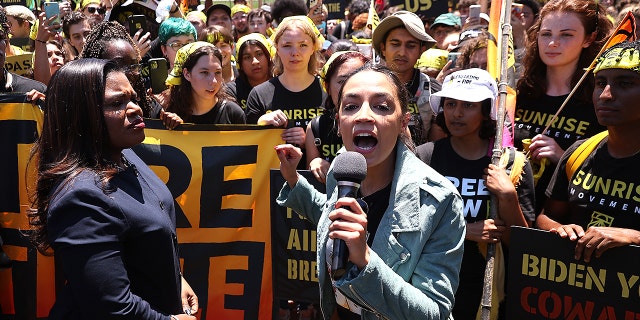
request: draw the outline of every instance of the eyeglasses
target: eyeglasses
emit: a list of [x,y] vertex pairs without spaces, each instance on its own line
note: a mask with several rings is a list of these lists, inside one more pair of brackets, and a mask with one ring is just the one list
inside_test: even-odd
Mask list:
[[95,14],[97,10],[97,12],[98,14],[103,15],[106,13],[106,9],[101,7],[87,7],[86,10],[91,14]]
[[185,43],[179,42],[180,41],[176,41],[168,44],[166,44],[174,50],[176,51],[188,44],[192,43],[193,41]]

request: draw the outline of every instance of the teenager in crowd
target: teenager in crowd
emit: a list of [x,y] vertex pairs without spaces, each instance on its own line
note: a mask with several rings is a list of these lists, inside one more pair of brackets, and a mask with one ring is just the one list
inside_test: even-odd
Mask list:
[[[607,127],[607,136],[595,140],[591,150],[583,149],[584,158],[580,164],[577,159],[572,159],[584,145],[588,145],[591,141],[579,141],[570,147],[561,158],[547,191],[548,199],[543,212],[537,219],[537,225],[541,228],[576,242],[575,258],[588,262],[599,257],[608,249],[629,244],[640,245],[640,217],[637,213],[639,203],[631,199],[637,199],[640,180],[633,172],[637,172],[637,165],[640,161],[640,107],[640,41],[621,43],[610,48],[603,54],[595,68],[595,86],[593,97],[596,115],[600,124]],[[608,191],[600,181],[606,181],[621,187],[618,191]],[[590,201],[595,197],[599,201]]]
[[209,26],[204,29],[199,41],[204,41],[212,44],[220,50],[223,59],[222,62],[223,80],[227,83],[234,81],[237,77],[238,72],[235,66],[235,61],[232,61],[234,40],[230,29],[219,26]]
[[95,58],[112,60],[118,64],[122,68],[126,67],[128,71],[126,74],[137,94],[137,103],[143,110],[144,117],[158,118],[160,112],[161,106],[157,100],[148,94],[143,82],[140,71],[141,55],[136,43],[123,26],[116,22],[110,21],[101,23],[95,26],[87,37],[85,46],[79,58]]
[[515,130],[514,145],[521,149],[523,139],[531,139],[529,156],[533,162],[544,162],[545,170],[540,174],[535,165],[534,174],[541,175],[536,186],[536,212],[540,212],[545,199],[544,191],[563,152],[576,140],[591,136],[605,129],[597,121],[592,105],[590,96],[593,86],[593,77],[589,76],[571,99],[547,132],[542,132],[584,72],[585,68],[591,63],[609,35],[612,25],[604,13],[604,8],[596,2],[588,0],[551,0],[540,10],[540,17],[528,31],[527,53],[524,59],[524,73],[517,86],[518,92],[515,119]]
[[251,33],[241,37],[237,43],[237,53],[236,58],[239,74],[235,81],[227,83],[225,90],[234,97],[243,110],[246,110],[247,99],[251,91],[254,87],[267,81],[272,78],[272,57],[275,51],[270,41],[263,35],[259,33]]
[[346,77],[370,60],[358,51],[343,51],[334,53],[325,64],[320,73],[323,86],[328,95],[328,99],[325,99],[323,114],[312,119],[306,130],[306,134],[305,149],[307,153],[307,164],[308,168],[320,182],[325,183],[330,164],[335,157],[338,151],[342,146],[342,141],[336,129],[336,117],[338,98],[339,92]]
[[[274,59],[274,71],[275,77],[255,87],[248,96],[246,110],[248,124],[271,125],[285,128],[282,134],[282,139],[288,143],[304,147],[305,139],[305,130],[310,120],[321,113],[324,94],[319,78],[316,76],[317,70],[319,50],[323,41],[318,38],[320,35],[312,21],[307,16],[292,16],[284,19],[275,32],[273,37],[276,50],[276,55]],[[306,162],[303,161],[301,169],[306,169]]]
[[244,111],[234,102],[229,99],[223,89],[224,83],[222,76],[222,55],[219,49],[207,42],[195,42],[185,46],[178,51],[175,64],[167,79],[167,83],[170,88],[170,95],[168,104],[165,108],[166,112],[161,112],[160,118],[167,127],[171,129],[183,122],[202,124],[242,124],[246,123]]
[[182,18],[169,17],[164,21],[161,24],[159,28],[159,40],[161,47],[162,54],[168,62],[169,70],[173,69],[176,54],[178,50],[184,46],[197,40],[197,35],[195,27],[188,21]]

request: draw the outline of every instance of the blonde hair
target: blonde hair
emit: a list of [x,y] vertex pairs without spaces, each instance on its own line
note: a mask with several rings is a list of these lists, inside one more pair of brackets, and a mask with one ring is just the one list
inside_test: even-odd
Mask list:
[[273,61],[273,74],[277,76],[284,72],[284,66],[277,52],[277,46],[280,39],[286,31],[294,28],[298,28],[306,35],[310,37],[313,45],[314,51],[309,60],[307,70],[310,74],[315,75],[317,74],[319,57],[319,49],[322,45],[315,33],[314,26],[309,23],[306,16],[294,16],[283,20],[276,30],[272,37],[274,45],[276,48],[276,54]]

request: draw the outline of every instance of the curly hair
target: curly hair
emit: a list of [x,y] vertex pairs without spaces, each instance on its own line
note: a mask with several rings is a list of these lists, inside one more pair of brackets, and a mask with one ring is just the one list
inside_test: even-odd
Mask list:
[[[194,101],[191,83],[184,78],[184,71],[181,75],[181,84],[172,86],[170,88],[170,97],[166,110],[177,114],[186,122],[190,122],[193,111]],[[204,56],[211,56],[216,57],[219,61],[221,67],[222,65],[222,55],[219,49],[214,46],[207,45],[197,49],[187,57],[183,65],[183,70],[185,69],[191,72],[191,71],[197,63],[200,58]],[[224,84],[222,83],[216,95],[218,101],[227,100],[233,100],[226,92],[224,89]]]
[[[576,14],[585,30],[585,36],[595,35],[593,41],[589,47],[583,48],[578,61],[577,67],[571,78],[571,87],[575,86],[582,75],[582,71],[589,66],[607,39],[612,29],[612,24],[606,16],[604,7],[596,2],[588,0],[551,0],[540,11],[540,17],[527,32],[527,52],[523,61],[524,71],[522,78],[517,82],[518,94],[531,99],[537,98],[545,94],[547,89],[546,77],[547,69],[540,56],[537,38],[543,20],[550,14],[557,12],[564,12]],[[582,94],[575,97],[586,102],[590,102],[593,88],[593,79],[591,75],[590,81],[585,81],[582,87]]]
[[275,0],[271,6],[271,15],[274,20],[279,23],[285,18],[289,16],[300,15],[307,15],[308,9],[305,1],[301,0]]
[[[460,67],[464,69],[472,68],[469,66],[472,54],[481,48],[487,48],[490,37],[489,32],[483,31],[478,33],[477,37],[469,39],[459,43],[460,49],[459,48],[460,56],[456,62],[456,67]],[[479,65],[474,67],[480,67]]]

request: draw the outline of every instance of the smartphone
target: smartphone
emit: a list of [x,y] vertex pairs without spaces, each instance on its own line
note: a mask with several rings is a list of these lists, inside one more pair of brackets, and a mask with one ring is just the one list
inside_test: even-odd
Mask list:
[[[308,5],[309,9],[319,4],[317,2],[321,0],[308,0]],[[317,15],[322,13],[322,6],[320,5],[314,9],[314,14],[316,14]]]
[[447,59],[452,62],[448,68],[449,69],[454,68],[456,67],[456,63],[458,58],[461,54],[460,52],[449,52],[448,55]]
[[167,62],[165,58],[153,58],[148,61],[149,69],[149,76],[151,83],[152,92],[155,94],[159,93],[165,90],[166,86],[165,82],[167,78],[168,74],[168,67]]
[[49,26],[53,26],[58,25],[58,26],[55,31],[60,32],[61,30],[60,10],[58,2],[52,2],[48,1],[44,3],[44,7],[47,20],[48,19],[55,16],[55,19],[50,22]]
[[128,18],[129,32],[132,38],[135,35],[138,30],[142,29],[142,31],[141,36],[145,34],[147,31],[146,21],[146,17],[143,15],[130,15]]
[[479,18],[479,17],[481,10],[481,5],[471,5],[469,8],[469,18]]

